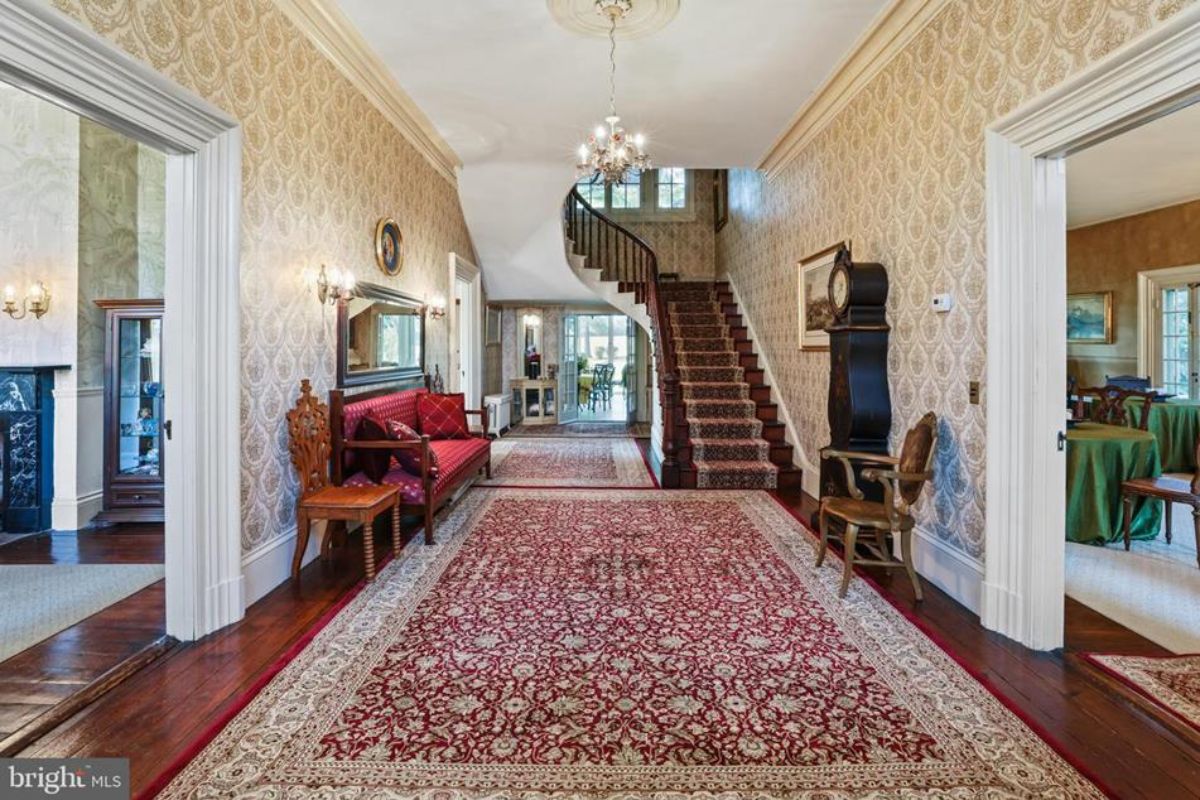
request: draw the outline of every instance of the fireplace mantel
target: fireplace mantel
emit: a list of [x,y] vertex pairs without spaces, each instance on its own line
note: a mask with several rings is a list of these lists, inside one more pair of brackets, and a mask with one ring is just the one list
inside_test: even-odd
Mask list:
[[69,369],[70,365],[15,365],[0,367],[0,532],[34,532],[51,528],[51,505],[53,493],[54,372]]

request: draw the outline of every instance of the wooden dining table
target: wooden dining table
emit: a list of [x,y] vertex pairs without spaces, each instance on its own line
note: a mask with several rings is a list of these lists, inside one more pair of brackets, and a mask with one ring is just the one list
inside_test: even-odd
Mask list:
[[[1066,433],[1066,539],[1071,542],[1102,544],[1121,541],[1123,516],[1121,482],[1133,478],[1160,476],[1163,470],[1158,440],[1153,433],[1132,428],[1082,421]],[[1162,502],[1140,497],[1135,503],[1131,529],[1131,538],[1143,540],[1157,537],[1161,528]]]

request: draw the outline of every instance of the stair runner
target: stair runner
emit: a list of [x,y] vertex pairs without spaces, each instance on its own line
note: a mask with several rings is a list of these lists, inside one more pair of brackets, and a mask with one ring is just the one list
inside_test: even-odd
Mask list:
[[750,390],[714,284],[686,282],[663,285],[675,348],[698,488],[726,488],[773,489],[777,487],[778,467],[771,462],[769,444],[762,436],[763,422],[757,417],[757,404],[750,396]]

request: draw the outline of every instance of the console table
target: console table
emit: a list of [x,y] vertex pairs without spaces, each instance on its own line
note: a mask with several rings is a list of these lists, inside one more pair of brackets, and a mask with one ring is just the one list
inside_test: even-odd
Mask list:
[[511,380],[512,406],[513,424],[536,425],[554,424],[558,422],[557,403],[557,380],[520,378]]

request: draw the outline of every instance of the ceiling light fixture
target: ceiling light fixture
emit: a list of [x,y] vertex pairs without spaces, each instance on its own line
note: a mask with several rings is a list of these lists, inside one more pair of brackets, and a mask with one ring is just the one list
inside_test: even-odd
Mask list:
[[615,32],[617,21],[625,18],[632,9],[632,0],[595,0],[596,12],[609,17],[610,63],[610,113],[605,119],[608,128],[601,124],[579,149],[580,161],[577,165],[578,177],[583,178],[591,176],[594,181],[601,176],[607,185],[623,183],[627,177],[651,168],[651,161],[644,149],[645,138],[639,133],[631,138],[619,124],[621,118],[616,114],[615,97],[615,78],[616,72],[615,49]]

